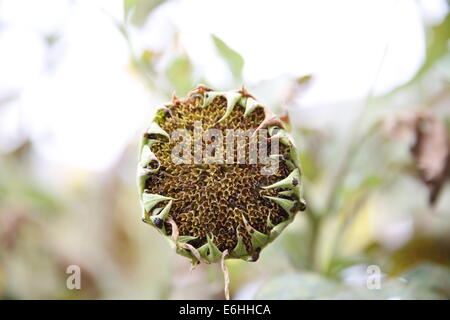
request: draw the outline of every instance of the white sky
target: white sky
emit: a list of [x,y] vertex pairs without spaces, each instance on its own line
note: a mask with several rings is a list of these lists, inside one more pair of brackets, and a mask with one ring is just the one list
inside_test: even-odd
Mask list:
[[[299,76],[310,73],[315,76],[314,82],[302,101],[307,106],[364,98],[373,80],[385,47],[389,41],[387,56],[376,87],[378,92],[385,92],[411,78],[423,60],[425,47],[422,20],[437,22],[444,16],[445,2],[440,0],[415,1],[409,0],[362,0],[326,1],[249,0],[245,1],[183,0],[169,2],[158,9],[144,29],[135,34],[134,40],[138,48],[166,48],[171,42],[174,29],[179,30],[182,44],[194,63],[218,89],[229,81],[229,74],[212,45],[210,34],[215,33],[245,58],[244,78],[247,84],[254,85],[261,81],[284,75]],[[152,98],[129,68],[129,52],[122,37],[104,11],[119,19],[123,16],[122,1],[78,1],[48,0],[39,1],[1,0],[0,5],[0,74],[0,101],[13,92],[20,93],[20,99],[0,107],[0,152],[12,150],[23,138],[18,130],[19,123],[25,124],[35,143],[35,148],[44,160],[56,165],[93,170],[104,170],[113,164],[126,144],[144,125],[159,102]],[[41,36],[60,29],[61,41],[49,51],[45,46]]]
[[[174,3],[168,8],[169,16],[181,31],[183,42],[192,59],[201,65],[211,81],[220,83],[222,73],[210,67],[216,63],[212,46],[202,45],[209,42],[210,33],[216,34],[245,57],[245,79],[250,83],[279,76],[286,73],[295,76],[311,73],[316,76],[315,84],[304,98],[304,103],[321,103],[330,101],[354,99],[363,97],[373,80],[387,42],[390,41],[389,54],[378,88],[383,92],[409,79],[421,63],[424,55],[424,43],[422,26],[419,13],[413,1],[405,0],[392,1],[388,0],[366,1],[355,0],[335,1],[290,1],[286,0],[270,1],[259,0],[243,1],[236,0],[220,1],[203,0],[194,2],[182,1]],[[207,14],[204,7],[209,7],[220,14]]]

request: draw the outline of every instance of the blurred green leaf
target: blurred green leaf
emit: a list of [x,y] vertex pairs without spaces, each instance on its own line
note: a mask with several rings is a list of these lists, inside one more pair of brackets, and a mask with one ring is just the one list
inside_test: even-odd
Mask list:
[[142,0],[124,0],[124,8],[125,14],[128,14],[133,8],[137,6],[137,4]]
[[221,39],[214,35],[212,35],[213,41],[221,57],[225,60],[229,67],[233,75],[237,79],[242,79],[242,72],[244,64],[244,60],[241,55],[231,48],[224,42]]
[[191,90],[194,85],[192,78],[193,67],[187,55],[183,55],[174,59],[172,63],[169,66],[167,70],[167,76],[176,91],[176,93],[180,95],[184,95],[190,90]]
[[402,278],[382,280],[379,289],[369,289],[363,280],[361,285],[352,285],[352,286],[341,284],[314,273],[299,273],[284,275],[271,280],[261,287],[255,295],[255,299],[266,299],[273,300],[277,299],[294,300],[333,299],[345,300],[352,299],[385,300],[389,299],[398,300],[447,299],[449,292],[450,273],[444,268],[438,267],[423,266],[413,270]]
[[[296,268],[301,270],[307,268],[308,268],[308,257],[310,242],[310,233],[311,231],[307,228],[299,228],[298,230],[292,231],[288,231],[283,233],[279,240],[282,250],[285,254],[290,264]],[[306,217],[302,216],[295,219],[301,220],[299,219],[306,220]],[[306,225],[307,221],[300,221]]]
[[147,67],[151,66],[155,57],[155,52],[147,49],[142,52],[141,59],[142,63]]
[[342,287],[340,291],[329,297],[323,297],[330,299],[349,300],[349,299],[353,300],[357,299],[362,300],[423,300],[442,299],[443,297],[436,294],[425,288],[421,288],[420,290],[416,290],[400,279],[392,279],[390,280],[382,281],[380,289],[369,289],[364,284],[361,286],[352,286]]
[[289,274],[278,277],[271,280],[260,288],[256,294],[254,299],[260,299],[277,300],[281,299],[288,300],[300,300],[319,299],[325,296],[331,295],[338,290],[339,286],[337,282],[332,281],[313,273],[296,273],[292,274]]
[[427,45],[426,58],[424,63],[415,76],[413,80],[419,78],[426,70],[447,53],[449,52],[448,43],[450,39],[450,12],[439,25],[434,26],[429,30],[430,34],[429,40]]
[[342,188],[342,192],[341,195],[345,197],[350,197],[349,201],[353,201],[355,196],[358,196],[366,194],[375,189],[380,187],[384,181],[382,177],[378,175],[373,174],[365,177],[359,183],[359,184],[354,187],[352,187]]
[[396,88],[387,94],[384,98],[389,98],[403,89],[418,82],[429,70],[435,63],[441,60],[449,52],[448,43],[450,39],[450,13],[448,13],[441,23],[430,28],[427,33],[427,43],[426,56],[424,61],[422,65],[411,80],[404,84]]
[[369,188],[375,188],[379,187],[382,183],[383,181],[382,177],[381,177],[377,175],[370,175],[366,177],[362,183],[362,186]]
[[300,162],[302,166],[302,172],[309,181],[314,181],[319,177],[321,172],[320,171],[317,164],[312,154],[306,151],[301,153],[300,154]]
[[304,85],[309,83],[313,78],[314,77],[310,74],[306,75],[300,77],[295,80],[296,84],[300,85]]
[[402,277],[406,279],[409,287],[412,292],[419,292],[425,289],[446,299],[450,299],[450,268],[441,266],[435,264],[429,263],[422,263],[404,274]]
[[27,186],[21,191],[23,197],[28,203],[31,207],[42,210],[44,212],[55,212],[62,209],[62,203],[59,201],[52,195],[36,187],[32,186]]
[[125,18],[130,22],[135,25],[140,26],[144,25],[150,12],[165,1],[163,0],[124,0],[124,10]]
[[356,265],[365,263],[367,259],[367,258],[361,256],[357,256],[353,257],[354,256],[347,258],[348,257],[343,257],[335,258],[331,261],[328,267],[325,271],[327,276],[333,278],[338,278],[343,270]]

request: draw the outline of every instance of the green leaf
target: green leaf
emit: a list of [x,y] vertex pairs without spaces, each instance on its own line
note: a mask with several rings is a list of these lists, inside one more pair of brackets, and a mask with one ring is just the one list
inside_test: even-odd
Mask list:
[[300,85],[304,85],[309,83],[310,81],[311,83],[312,77],[313,79],[312,75],[308,74],[303,76],[302,76],[296,79],[295,80],[296,84]]
[[424,263],[417,266],[405,273],[402,277],[407,281],[408,285],[412,291],[420,292],[421,291],[427,290],[434,294],[438,295],[445,299],[450,299],[450,268],[430,263]]
[[362,184],[362,186],[369,188],[377,188],[381,186],[383,182],[383,178],[377,175],[368,175],[364,180]]
[[53,195],[43,190],[36,186],[28,186],[21,190],[21,194],[23,198],[31,207],[42,210],[46,212],[56,212],[60,211],[63,207],[61,202]]
[[419,70],[415,76],[413,80],[417,79],[419,77],[438,60],[442,57],[449,52],[448,46],[448,42],[450,38],[450,14],[449,12],[442,22],[438,25],[432,27],[429,31],[431,35],[428,40],[427,50],[426,54],[426,58],[424,63]]
[[281,299],[288,300],[300,300],[319,299],[323,297],[331,295],[338,290],[339,286],[337,282],[332,281],[313,273],[296,273],[292,274],[289,274],[278,277],[270,281],[261,287],[255,295],[255,299],[260,299],[277,300]]
[[153,10],[162,3],[165,1],[163,0],[124,0],[124,9],[125,19],[137,26],[143,26],[145,23],[148,16],[151,12]]
[[307,151],[304,151],[300,153],[300,162],[302,166],[302,172],[306,178],[310,181],[314,181],[317,180],[322,172],[319,168],[317,156],[316,156],[311,153]]
[[187,55],[181,55],[173,60],[169,66],[167,70],[167,76],[172,85],[176,91],[177,95],[184,95],[190,90],[191,90],[194,85],[192,78],[193,71],[193,67]]
[[450,12],[446,16],[440,24],[433,26],[427,30],[427,44],[426,55],[425,60],[422,65],[411,80],[389,92],[384,98],[390,97],[398,92],[402,89],[416,83],[424,77],[429,71],[432,67],[442,59],[445,59],[445,57],[449,52],[448,46],[448,42],[450,39]]
[[237,79],[242,79],[242,72],[244,64],[244,60],[241,55],[232,49],[224,42],[221,39],[214,35],[212,35],[213,41],[221,57],[225,60],[229,67],[233,75]]
[[148,212],[156,206],[159,202],[169,200],[173,200],[173,198],[162,196],[157,194],[153,194],[145,193],[142,196],[142,200],[143,206],[147,212]]
[[152,69],[153,67],[154,62],[156,54],[157,53],[153,51],[148,49],[145,49],[142,53],[140,59],[140,61],[145,68],[148,69]]
[[359,285],[355,285],[349,286],[329,279],[314,273],[296,273],[288,274],[274,278],[262,286],[255,295],[255,299],[265,299],[272,300],[279,299],[292,300],[296,299],[300,300],[309,299],[364,299],[377,300],[394,299],[399,300],[444,299],[449,299],[450,295],[450,269],[445,267],[438,266],[426,263],[419,266],[406,273],[402,277],[389,279],[382,279],[380,285],[380,289],[369,289],[364,281]]

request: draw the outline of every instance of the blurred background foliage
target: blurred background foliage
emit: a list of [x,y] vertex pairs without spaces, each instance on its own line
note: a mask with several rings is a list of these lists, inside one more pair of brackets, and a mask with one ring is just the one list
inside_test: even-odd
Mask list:
[[[228,261],[233,299],[446,299],[450,298],[450,88],[450,17],[448,1],[435,1],[431,9],[419,1],[398,1],[419,11],[420,33],[424,42],[424,55],[409,77],[379,90],[387,70],[399,76],[405,71],[395,65],[418,52],[403,51],[397,62],[388,62],[396,41],[387,36],[392,31],[388,25],[385,48],[378,53],[365,91],[350,98],[335,98],[334,90],[314,89],[321,80],[321,72],[295,66],[304,59],[301,54],[288,62],[293,69],[273,77],[253,77],[248,64],[259,57],[239,53],[240,40],[257,45],[251,18],[226,17],[229,24],[238,24],[235,47],[218,35],[218,29],[209,24],[210,5],[198,1],[196,9],[186,11],[191,1],[133,0],[85,3],[45,1],[30,10],[38,19],[25,14],[27,2],[0,0],[0,119],[0,298],[5,299],[112,299],[223,299],[223,279],[218,265],[201,266],[190,273],[189,261],[176,255],[156,232],[141,222],[134,176],[138,137],[155,108],[175,93],[181,97],[199,82],[220,89],[239,88],[243,85],[281,116],[286,117],[300,151],[308,209],[276,241],[263,251],[259,262]],[[297,41],[301,52],[309,50],[300,38],[287,37],[300,30],[282,30],[267,38],[266,47],[274,45],[269,39],[286,37],[277,49],[281,54],[263,60],[262,69],[277,65]],[[186,35],[195,22],[207,35],[199,40],[216,57],[202,64],[193,50],[186,47],[193,40]],[[67,290],[66,285],[66,267],[72,264],[80,265],[82,272],[82,290]],[[366,285],[368,265],[378,265],[382,273],[381,290],[369,290]],[[326,42],[332,39],[311,38],[313,54],[320,63],[338,53],[332,48],[326,52],[315,52],[315,42]],[[287,20],[286,4],[269,1],[260,6],[276,10],[278,19]],[[358,77],[351,85],[343,72],[333,84],[357,92]],[[359,21],[358,4],[344,1],[339,4]],[[188,16],[184,31],[175,21],[178,15],[169,16],[170,8]],[[393,25],[402,24],[407,15],[403,16],[394,14]],[[236,2],[216,1],[214,5],[236,7]],[[435,12],[434,19],[426,19],[428,11]],[[365,45],[356,37],[356,49]],[[301,2],[307,13],[310,3]],[[261,14],[269,23],[273,16]],[[343,48],[345,54],[352,55],[350,48]],[[363,1],[369,8],[375,2]]]

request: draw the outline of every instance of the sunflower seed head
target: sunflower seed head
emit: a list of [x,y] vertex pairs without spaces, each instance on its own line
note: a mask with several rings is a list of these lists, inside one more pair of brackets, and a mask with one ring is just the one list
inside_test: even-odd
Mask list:
[[[285,130],[281,120],[272,113],[243,88],[239,91],[215,91],[200,84],[183,99],[174,97],[170,103],[158,110],[148,129],[142,137],[138,166],[138,183],[144,221],[155,227],[172,242],[176,252],[192,259],[193,264],[219,262],[224,251],[228,250],[227,258],[238,258],[248,261],[256,261],[264,247],[278,236],[287,225],[293,221],[296,212],[305,210],[306,205],[302,198],[302,177],[296,149],[290,136]],[[264,169],[268,168],[268,163],[237,163],[238,152],[244,152],[245,159],[249,159],[250,139],[263,129],[268,129],[267,145],[272,146],[279,141],[279,149],[268,157],[269,161],[278,160],[278,170],[269,174]],[[226,150],[222,162],[191,162],[179,164],[173,161],[173,152],[179,143],[172,134],[184,129],[194,147],[189,144],[187,159],[195,159],[196,148],[195,141],[199,142],[202,156],[209,145],[215,145],[216,150]],[[234,145],[234,141],[227,141],[226,136],[229,129],[253,132],[243,145]],[[209,129],[214,129],[221,133],[223,139],[209,139],[195,134],[204,132]],[[226,148],[233,144],[232,152]]]

